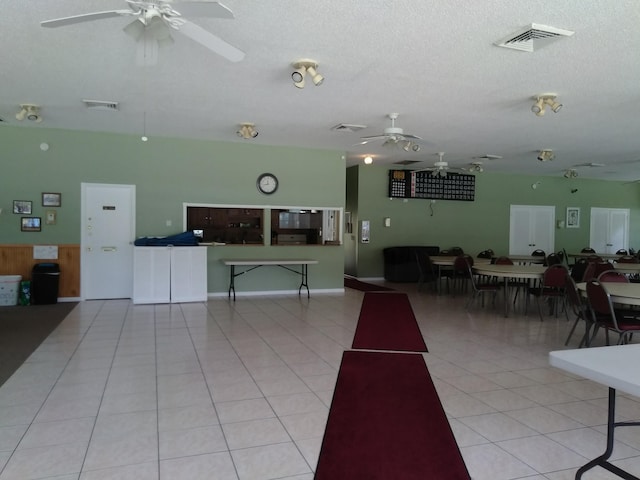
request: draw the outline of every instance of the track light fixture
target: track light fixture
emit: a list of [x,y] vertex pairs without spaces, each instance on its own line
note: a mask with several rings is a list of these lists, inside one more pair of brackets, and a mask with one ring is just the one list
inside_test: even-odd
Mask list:
[[255,128],[255,125],[252,123],[241,123],[237,132],[238,136],[244,139],[251,139],[257,137],[259,133]]
[[578,176],[578,172],[574,169],[567,169],[564,173],[564,177],[568,179],[575,178],[579,177]]
[[469,172],[481,173],[484,171],[482,162],[474,162],[472,163],[471,163],[468,169]]
[[295,68],[291,75],[294,85],[298,88],[302,89],[305,85],[305,74],[308,74],[315,85],[318,86],[322,84],[324,80],[323,76],[317,72],[318,65],[315,60],[307,59],[301,59],[291,64]]
[[40,107],[36,105],[30,104],[20,104],[21,109],[15,116],[17,120],[22,121],[26,118],[30,121],[38,123],[42,122],[42,117],[40,114]]
[[556,99],[557,95],[552,93],[546,93],[544,94],[540,94],[533,97],[535,101],[534,105],[531,108],[532,112],[539,116],[543,116],[545,113],[545,109],[548,105],[555,114],[559,112],[563,105],[557,102]]
[[542,149],[538,154],[537,159],[542,162],[550,161],[554,159],[555,157],[553,150],[549,149]]
[[407,152],[411,151],[416,152],[420,151],[421,148],[419,144],[414,143],[410,141],[405,141],[402,146],[403,150]]

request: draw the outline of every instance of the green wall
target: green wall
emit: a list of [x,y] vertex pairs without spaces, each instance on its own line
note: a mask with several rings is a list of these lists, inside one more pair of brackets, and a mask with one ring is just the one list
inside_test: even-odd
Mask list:
[[[136,236],[160,236],[178,233],[183,229],[183,202],[238,205],[275,206],[307,206],[325,208],[343,208],[345,201],[345,170],[343,152],[316,149],[258,146],[254,144],[156,138],[141,143],[139,136],[57,130],[35,127],[0,126],[1,157],[0,192],[0,244],[80,244],[80,199],[82,182],[136,185]],[[227,291],[227,269],[219,262],[219,258],[262,258],[293,257],[319,259],[320,263],[309,268],[311,289],[343,288],[343,251],[341,246],[303,246],[297,247],[240,246],[236,247],[210,247],[209,252],[209,292]],[[20,216],[12,213],[12,200],[33,200],[33,216],[44,216],[46,208],[41,206],[41,192],[61,192],[63,205],[57,209],[57,225],[43,225],[41,232],[20,232]],[[266,268],[239,281],[237,290],[273,290],[297,288],[295,275]],[[280,181],[279,190],[268,198],[256,190],[256,178],[263,172],[275,173]],[[45,152],[40,149],[41,142],[47,142],[51,148]]]
[[[556,250],[576,251],[588,245],[590,232],[589,217],[591,207],[630,208],[630,247],[638,250],[640,246],[640,185],[617,182],[522,175],[507,175],[484,173],[476,175],[476,196],[473,202],[437,200],[434,204],[425,199],[389,199],[388,194],[388,166],[350,166],[348,176],[352,183],[357,181],[357,221],[367,220],[371,221],[371,240],[369,244],[357,243],[354,275],[363,278],[383,277],[382,250],[388,246],[405,245],[436,245],[443,249],[458,245],[474,255],[489,247],[499,254],[508,254],[509,242],[509,212],[511,204],[536,205],[556,205],[556,220],[564,220],[568,206],[581,208],[581,224],[579,229],[555,229]],[[391,227],[385,228],[383,222],[385,217],[391,217]],[[346,251],[347,258],[354,254],[354,249]],[[542,182],[533,190],[531,184]],[[347,204],[354,202],[348,194]],[[354,224],[354,239],[358,232]]]

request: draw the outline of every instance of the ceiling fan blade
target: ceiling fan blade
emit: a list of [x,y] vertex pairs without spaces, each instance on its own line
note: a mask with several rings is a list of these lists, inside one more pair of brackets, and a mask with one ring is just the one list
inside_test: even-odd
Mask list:
[[222,4],[216,1],[183,1],[185,2],[175,3],[176,10],[180,12],[181,15],[189,17],[207,17],[233,19],[235,18],[233,12],[228,8]]
[[55,28],[80,23],[84,22],[129,15],[133,15],[137,14],[131,10],[114,10],[112,11],[107,11],[91,13],[56,19],[48,20],[40,22],[42,27],[51,28]]
[[181,33],[210,50],[232,62],[239,62],[245,57],[245,53],[213,34],[198,26],[190,22],[185,20],[183,25],[177,30]]
[[365,136],[361,137],[361,139],[369,141],[372,140],[388,138],[388,135],[376,135],[372,136]]
[[406,134],[405,134],[400,135],[406,139],[419,140],[421,140],[421,137],[415,136],[416,135]]

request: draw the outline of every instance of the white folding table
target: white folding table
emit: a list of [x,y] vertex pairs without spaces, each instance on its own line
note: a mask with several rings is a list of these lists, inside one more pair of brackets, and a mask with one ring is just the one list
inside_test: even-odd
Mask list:
[[604,453],[581,467],[576,473],[576,480],[580,479],[585,472],[596,466],[600,466],[620,477],[629,480],[640,480],[637,476],[631,474],[612,464],[608,461],[613,451],[615,428],[625,426],[640,426],[640,422],[615,422],[615,406],[616,390],[640,397],[640,370],[637,365],[640,358],[640,343],[615,346],[585,348],[572,350],[552,351],[549,355],[550,365],[609,387],[607,434],[606,448]]

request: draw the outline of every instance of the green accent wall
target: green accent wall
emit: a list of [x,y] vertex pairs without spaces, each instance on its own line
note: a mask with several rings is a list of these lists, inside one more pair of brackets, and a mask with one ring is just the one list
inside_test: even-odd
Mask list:
[[[491,248],[498,254],[508,254],[510,205],[556,205],[556,220],[565,220],[566,207],[581,207],[581,223],[578,229],[557,228],[555,232],[555,250],[565,248],[568,252],[579,250],[589,244],[590,226],[590,207],[630,208],[630,247],[638,250],[640,246],[640,184],[557,177],[494,174],[486,172],[476,175],[476,193],[474,202],[437,200],[434,204],[424,199],[389,199],[388,194],[388,167],[371,165],[350,167],[347,174],[348,183],[347,206],[355,210],[353,240],[358,245],[347,250],[345,264],[354,266],[350,274],[363,278],[383,277],[382,249],[390,246],[407,245],[437,245],[442,249],[459,246],[474,256],[482,250]],[[359,225],[362,220],[370,220],[370,244],[359,244]],[[384,217],[391,217],[391,227],[384,227]],[[531,184],[540,182],[536,189],[532,189]]]
[[[0,126],[0,209],[0,244],[79,244],[81,240],[80,223],[81,182],[136,185],[136,236],[164,236],[181,232],[183,227],[183,202],[264,207],[274,206],[343,208],[345,201],[345,175],[344,152],[316,149],[260,146],[253,143],[220,142],[151,137],[148,142],[142,142],[139,136],[59,130],[28,126],[24,127]],[[343,246],[230,246],[209,248],[208,292],[225,292],[228,285],[228,269],[219,262],[220,258],[317,258],[321,263],[309,267],[311,289],[343,289]],[[34,216],[44,217],[47,207],[41,207],[41,192],[58,192],[62,194],[62,205],[57,209],[57,225],[42,225],[42,232],[20,232],[20,216],[12,213],[12,200],[32,200]],[[237,280],[237,291],[285,290],[298,289],[299,278],[281,269],[269,267]],[[265,172],[272,172],[279,177],[279,190],[271,196],[260,194],[256,187],[257,176]],[[49,143],[49,151],[39,149],[42,142]]]

